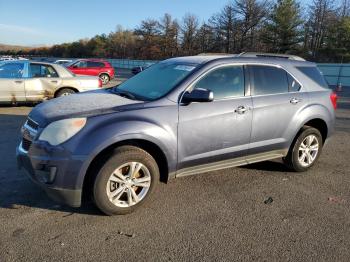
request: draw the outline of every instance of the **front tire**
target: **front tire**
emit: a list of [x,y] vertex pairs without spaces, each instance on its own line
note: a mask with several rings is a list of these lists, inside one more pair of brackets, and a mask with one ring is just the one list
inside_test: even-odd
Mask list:
[[306,171],[314,165],[318,159],[321,153],[323,145],[322,135],[318,130],[312,127],[306,126],[305,125],[299,133],[293,144],[291,146],[289,150],[288,154],[283,160],[287,167],[292,170],[298,172],[302,172]]
[[118,215],[127,214],[132,212],[147,201],[149,197],[158,184],[160,175],[158,165],[152,156],[145,151],[135,146],[121,146],[115,150],[113,155],[109,158],[100,170],[95,180],[93,190],[93,196],[96,206],[103,212],[108,215]]

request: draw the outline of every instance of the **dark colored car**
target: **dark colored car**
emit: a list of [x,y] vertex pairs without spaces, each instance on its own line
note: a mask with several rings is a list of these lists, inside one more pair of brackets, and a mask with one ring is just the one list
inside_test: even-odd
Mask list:
[[85,75],[98,76],[101,80],[104,85],[108,83],[109,81],[115,77],[115,70],[110,63],[104,60],[98,59],[80,59],[75,61],[67,66],[68,69],[75,74],[80,75]]
[[136,66],[138,67],[133,67],[131,71],[133,75],[134,74],[135,75],[141,72],[146,68],[142,66]]
[[160,181],[277,158],[282,158],[287,167],[296,172],[306,171],[314,165],[321,154],[322,148],[334,131],[336,96],[329,88],[315,64],[296,57],[277,57],[255,54],[243,55],[182,57],[162,61],[129,79],[116,88],[82,93],[52,100],[37,106],[31,111],[22,131],[22,140],[17,149],[18,164],[27,170],[31,178],[44,188],[52,198],[74,207],[81,206],[82,194],[91,195],[98,207],[107,214],[125,214],[133,211],[144,203]]

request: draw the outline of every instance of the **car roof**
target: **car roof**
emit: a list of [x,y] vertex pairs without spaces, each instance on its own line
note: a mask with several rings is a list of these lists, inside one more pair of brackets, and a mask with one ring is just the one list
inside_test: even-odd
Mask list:
[[40,64],[49,65],[56,65],[56,64],[48,62],[37,61],[29,60],[12,60],[8,61],[3,61],[1,62],[8,63],[19,63],[17,62],[24,63]]
[[107,60],[103,59],[91,58],[93,59],[78,59],[75,61],[87,61],[102,62],[109,62]]
[[247,53],[246,55],[240,54],[202,54],[195,56],[188,56],[171,58],[164,61],[176,63],[197,64],[197,65],[202,64],[206,64],[212,62],[222,62],[227,63],[231,62],[254,63],[258,63],[256,64],[262,63],[282,65],[289,65],[293,64],[295,66],[315,66],[315,63],[307,61],[301,58],[296,56],[282,55],[274,54],[252,53]]

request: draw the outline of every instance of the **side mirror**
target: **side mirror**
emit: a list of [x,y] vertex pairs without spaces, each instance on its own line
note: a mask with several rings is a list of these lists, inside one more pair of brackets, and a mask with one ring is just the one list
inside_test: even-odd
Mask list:
[[78,68],[78,66],[77,65],[73,65],[72,68]]
[[197,88],[195,89],[194,89],[190,92],[185,92],[183,96],[182,101],[183,103],[200,102],[212,102],[214,98],[213,92],[207,89]]

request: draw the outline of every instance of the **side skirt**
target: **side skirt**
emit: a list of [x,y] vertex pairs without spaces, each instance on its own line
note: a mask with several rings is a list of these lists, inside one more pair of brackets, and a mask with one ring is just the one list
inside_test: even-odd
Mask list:
[[213,171],[229,168],[250,164],[254,163],[273,159],[283,157],[288,153],[288,148],[283,150],[279,150],[268,152],[256,154],[245,157],[240,157],[232,159],[206,164],[201,165],[182,169],[177,171],[175,175],[176,178],[186,176]]

